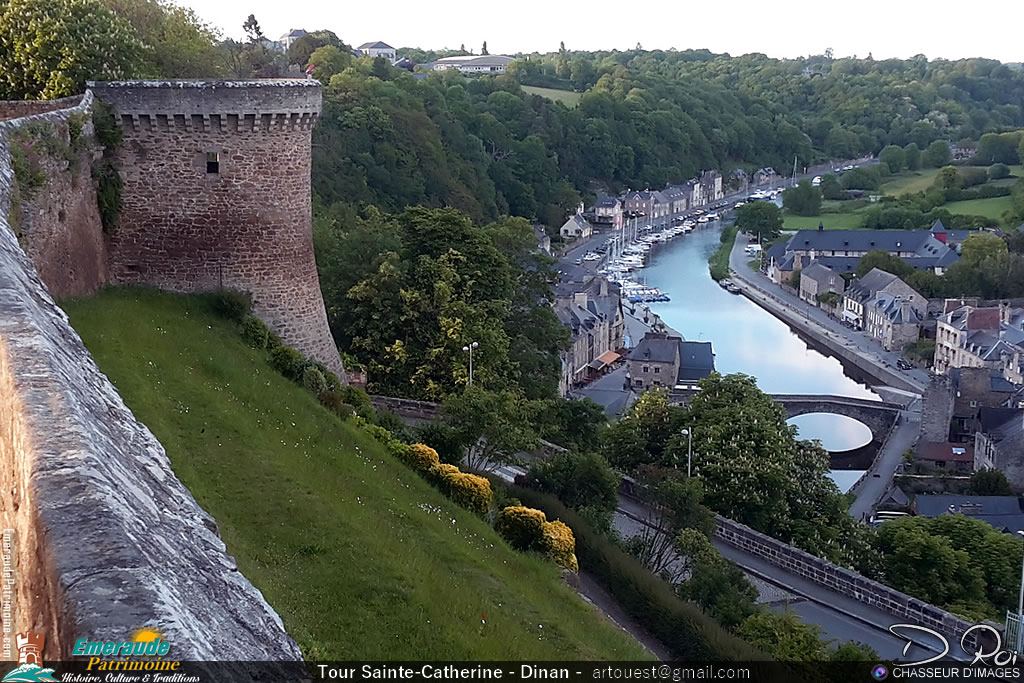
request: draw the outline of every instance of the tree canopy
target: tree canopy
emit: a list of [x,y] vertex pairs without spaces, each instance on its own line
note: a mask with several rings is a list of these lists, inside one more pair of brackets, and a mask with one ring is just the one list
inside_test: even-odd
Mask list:
[[759,236],[762,241],[769,241],[778,237],[782,231],[783,221],[781,210],[774,203],[763,201],[755,201],[743,205],[736,210],[735,225],[741,230]]

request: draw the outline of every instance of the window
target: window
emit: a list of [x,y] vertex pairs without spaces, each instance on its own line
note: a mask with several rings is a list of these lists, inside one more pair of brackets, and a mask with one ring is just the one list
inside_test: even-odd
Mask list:
[[660,366],[655,366],[653,369],[654,373],[656,374],[660,374]]
[[650,372],[650,367],[648,366],[643,366],[643,368],[642,369],[644,373],[646,373]]
[[970,403],[970,407],[977,407],[977,401],[975,400],[971,400]]
[[206,154],[206,170],[207,174],[219,174],[219,152],[213,151],[208,151]]
[[634,382],[635,386],[642,387],[643,384],[643,380],[641,379],[636,379]]

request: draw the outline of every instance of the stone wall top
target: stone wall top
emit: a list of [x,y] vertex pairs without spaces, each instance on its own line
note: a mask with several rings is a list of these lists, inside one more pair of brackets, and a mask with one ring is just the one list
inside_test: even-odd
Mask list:
[[90,82],[88,86],[98,99],[113,106],[119,116],[145,115],[156,116],[191,115],[292,114],[320,114],[323,89],[318,81],[295,79],[268,79],[264,80],[190,80]]

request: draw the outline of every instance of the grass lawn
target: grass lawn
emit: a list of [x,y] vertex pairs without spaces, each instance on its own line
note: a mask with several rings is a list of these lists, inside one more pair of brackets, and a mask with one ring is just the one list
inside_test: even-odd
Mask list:
[[262,591],[310,660],[479,660],[650,659],[637,643],[597,613],[561,580],[559,568],[540,557],[513,552],[481,518],[456,506],[381,448],[366,432],[324,410],[310,393],[281,377],[266,363],[265,354],[246,347],[233,326],[212,314],[208,299],[125,288],[62,304],[102,370],[109,376],[135,415],[155,433],[169,454],[174,470],[204,508],[216,518],[223,539],[245,576]]
[[522,89],[526,92],[553,100],[563,102],[569,108],[574,108],[579,103],[582,93],[565,90],[534,86],[522,85]]
[[1004,212],[1011,209],[1011,196],[951,202],[940,207],[954,214],[977,215],[999,220]]
[[849,213],[825,214],[814,216],[798,216],[784,213],[784,230],[817,229],[819,222],[823,224],[825,229],[853,229],[860,228],[863,216],[857,212]]
[[[927,190],[933,183],[939,169],[925,169],[918,171],[907,171],[892,177],[881,185],[880,190],[883,194],[897,196],[908,193],[912,194]],[[1012,176],[1024,177],[1024,165],[1009,166]],[[1006,184],[1006,181],[997,181],[997,184]],[[1016,178],[1008,179],[1010,183],[1015,182]]]

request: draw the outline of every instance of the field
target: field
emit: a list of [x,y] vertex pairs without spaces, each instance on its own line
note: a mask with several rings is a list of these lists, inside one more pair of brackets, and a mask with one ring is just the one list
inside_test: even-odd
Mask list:
[[[919,171],[905,172],[893,177],[881,185],[880,190],[883,194],[897,196],[908,193],[912,194],[926,190],[932,185],[939,169],[926,169]],[[1010,166],[1011,174],[1018,177],[1024,177],[1024,166]],[[1013,183],[1015,179],[997,181],[993,184],[1001,185]]]
[[784,230],[817,229],[819,223],[823,223],[825,230],[860,228],[863,216],[857,212],[851,213],[825,214],[809,217],[784,214]]
[[386,452],[366,432],[326,411],[310,393],[280,376],[267,364],[265,354],[243,344],[234,326],[213,314],[208,298],[178,296],[141,289],[113,289],[91,298],[62,302],[75,328],[135,415],[153,431],[165,447],[177,475],[219,525],[221,536],[243,572],[280,614],[287,629],[310,660],[630,660],[651,658],[640,646],[593,609],[562,581],[558,567],[540,557],[512,551],[481,518],[456,506]]
[[556,101],[562,102],[569,108],[574,108],[579,103],[582,93],[564,90],[535,86],[522,85],[522,89],[528,93],[541,96]]
[[946,204],[941,207],[948,210],[954,214],[977,215],[999,220],[1004,212],[1011,209],[1011,200],[1009,196],[992,198],[961,201]]

